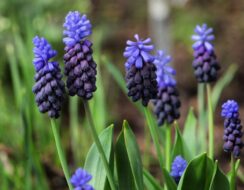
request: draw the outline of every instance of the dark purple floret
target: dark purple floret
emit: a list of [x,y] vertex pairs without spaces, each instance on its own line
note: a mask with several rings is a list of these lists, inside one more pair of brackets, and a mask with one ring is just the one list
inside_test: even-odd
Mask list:
[[79,12],[75,11],[76,12],[71,12],[66,16],[66,20],[64,26],[65,27],[64,34],[66,36],[63,41],[66,45],[65,50],[64,60],[65,64],[65,75],[67,76],[67,80],[66,84],[68,89],[69,95],[73,96],[76,95],[87,100],[92,99],[93,93],[96,89],[96,73],[97,75],[96,66],[97,66],[93,58],[92,42],[84,38],[91,34],[91,26],[90,22],[85,15],[81,16]]
[[155,56],[155,60],[154,62],[157,68],[157,75],[158,89],[157,98],[153,101],[154,103],[154,112],[157,117],[157,121],[159,126],[163,125],[165,122],[169,124],[174,123],[172,122],[180,117],[179,107],[180,109],[181,104],[179,99],[179,95],[178,91],[176,87],[176,82],[173,76],[174,75],[176,74],[175,70],[171,67],[168,65],[171,61],[171,57],[167,55],[165,55],[163,51],[158,51],[157,56]]
[[179,183],[180,179],[184,172],[187,166],[187,161],[185,160],[180,156],[176,156],[172,164],[171,169],[170,175],[172,176],[177,184]]
[[209,42],[213,40],[214,40],[214,35],[212,34],[213,30],[212,28],[208,28],[206,24],[204,24],[201,26],[197,25],[195,29],[196,34],[192,36],[192,38],[195,42],[193,45],[194,55],[193,53],[194,59],[192,65],[194,69],[194,72],[195,76],[200,83],[206,83],[216,81],[217,77],[217,73],[220,68],[219,64],[216,57],[213,45]]
[[173,123],[174,121],[180,117],[180,114],[179,109],[181,105],[181,103],[179,99],[179,95],[178,91],[175,86],[167,86],[159,88],[159,91],[157,95],[157,99],[154,100],[154,112],[157,117],[158,126],[162,126],[166,121],[169,124]]
[[60,114],[61,106],[63,99],[65,91],[65,87],[62,78],[61,71],[57,62],[50,62],[49,59],[53,58],[57,54],[55,50],[53,50],[47,40],[43,38],[37,36],[33,39],[34,47],[33,51],[34,53],[34,58],[33,63],[35,67],[36,72],[35,77],[35,84],[32,89],[35,96],[35,100],[38,106],[40,112],[44,113],[48,112],[49,117],[54,118],[58,118]]
[[81,168],[78,168],[72,176],[70,180],[71,183],[75,189],[76,190],[94,190],[94,188],[90,185],[88,183],[92,178],[92,177],[88,172]]
[[237,103],[233,100],[229,100],[223,104],[222,107],[222,111],[221,115],[225,118],[224,125],[224,135],[223,137],[224,143],[223,147],[224,151],[229,152],[229,153],[232,152],[235,158],[239,157],[243,146],[242,135],[243,135],[241,121],[239,118],[239,107]]
[[137,34],[135,36],[136,42],[128,40],[127,42],[127,46],[125,49],[124,55],[127,59],[125,64],[126,70],[126,81],[128,90],[128,96],[130,96],[134,102],[141,99],[143,105],[146,107],[150,99],[155,99],[157,95],[157,91],[156,70],[156,66],[153,64],[154,58],[150,53],[153,49],[153,46],[149,44],[151,41],[150,37],[145,40],[141,40]]

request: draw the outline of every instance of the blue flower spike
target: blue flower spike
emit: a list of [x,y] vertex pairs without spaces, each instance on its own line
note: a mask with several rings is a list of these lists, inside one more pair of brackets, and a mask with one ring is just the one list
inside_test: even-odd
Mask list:
[[202,26],[198,25],[196,26],[194,35],[192,35],[192,40],[195,41],[192,47],[194,52],[194,59],[192,65],[194,69],[194,73],[199,83],[208,83],[216,81],[217,77],[217,72],[220,68],[219,64],[216,57],[214,47],[212,43],[212,42],[215,38],[213,34],[213,30],[212,28],[208,28],[207,24],[203,24]]
[[238,158],[240,156],[241,152],[241,150],[244,144],[243,145],[242,137],[243,133],[242,128],[241,121],[239,117],[239,106],[237,102],[233,100],[227,100],[222,106],[221,116],[225,119],[224,124],[224,134],[223,138],[224,142],[223,148],[225,152],[231,153],[232,152],[235,158]]
[[179,95],[178,91],[176,87],[176,81],[174,78],[174,74],[175,76],[176,72],[169,64],[172,60],[171,56],[165,54],[163,50],[158,50],[154,60],[154,64],[156,65],[157,69],[157,73],[158,91],[157,98],[153,101],[154,103],[154,112],[157,117],[158,126],[162,126],[166,121],[169,124],[174,123],[172,122],[180,117],[179,107],[180,109],[181,104],[179,99]]
[[178,155],[179,156],[176,156],[171,166],[171,170],[170,174],[174,179],[177,184],[179,183],[180,179],[184,172],[187,166],[187,162],[182,156]]
[[35,100],[38,106],[40,112],[43,113],[48,112],[49,117],[54,118],[58,118],[60,114],[62,104],[65,92],[65,88],[58,62],[50,61],[57,53],[51,46],[45,38],[36,36],[33,39],[34,48],[33,49],[34,56],[33,63],[36,71],[35,78],[35,84],[32,89],[32,90],[35,95]]
[[147,38],[144,40],[140,38],[138,34],[135,34],[136,41],[127,40],[126,47],[123,55],[127,59],[125,63],[126,75],[126,80],[128,91],[128,96],[130,96],[134,102],[141,99],[143,106],[147,106],[150,99],[155,99],[157,95],[157,90],[156,71],[156,67],[153,62],[155,57],[150,52],[155,48],[151,43],[151,39]]
[[64,28],[65,28],[63,33],[64,35],[63,41],[65,44],[65,53],[64,57],[65,67],[65,74],[67,77],[66,83],[68,90],[70,96],[78,95],[80,97],[86,100],[92,99],[93,94],[96,90],[96,75],[97,73],[96,68],[97,66],[93,58],[92,42],[86,38],[92,33],[92,27],[90,22],[85,15],[81,15],[78,11],[72,11],[67,14],[65,19]]
[[92,178],[92,176],[85,170],[81,168],[78,168],[72,176],[70,180],[71,183],[75,189],[73,190],[94,190],[94,188],[90,185],[88,183]]

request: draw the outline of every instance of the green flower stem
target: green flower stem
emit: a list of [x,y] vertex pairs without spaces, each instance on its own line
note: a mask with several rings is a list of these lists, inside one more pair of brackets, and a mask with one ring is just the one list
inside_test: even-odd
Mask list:
[[79,145],[79,132],[78,115],[78,97],[70,97],[69,99],[70,103],[69,101],[70,120],[70,124],[71,136],[72,136],[71,141],[72,148],[74,156],[75,163],[78,164],[80,162],[79,155],[81,155],[81,151]]
[[199,125],[199,146],[198,146],[200,150],[198,151],[201,152],[206,150],[206,131],[205,114],[205,83],[199,83],[198,86],[198,107]]
[[88,102],[85,99],[83,102],[84,104],[86,115],[88,119],[90,125],[90,129],[94,140],[99,153],[102,160],[103,164],[105,168],[109,183],[112,190],[116,190],[116,187],[113,176],[110,170],[109,165],[107,160],[102,146],[95,128],[91,113]]
[[208,130],[209,134],[209,156],[212,160],[214,157],[214,127],[213,110],[212,106],[211,91],[210,84],[207,84],[207,93],[208,109],[208,126],[209,132]]
[[231,155],[231,173],[230,186],[230,190],[236,190],[236,186],[235,188],[236,182],[236,176],[235,163],[235,159],[233,155]]
[[72,186],[70,182],[70,177],[67,164],[61,145],[61,143],[57,128],[56,124],[54,119],[51,119],[51,124],[54,137],[57,150],[58,154],[61,164],[66,180],[69,188],[69,190],[73,190]]
[[165,161],[165,165],[167,170],[170,171],[171,159],[171,126],[169,125],[165,125],[166,134],[165,139],[166,137],[165,152],[166,159]]
[[32,146],[33,144],[31,134],[31,127],[30,122],[28,118],[27,111],[25,108],[24,111],[21,111],[21,114],[24,127],[24,147],[26,159],[24,160],[26,161],[25,166],[26,171],[25,174],[25,189],[28,190],[32,189],[31,170],[32,172]]
[[143,158],[143,166],[144,164],[145,168],[149,168],[150,163],[151,159],[150,160],[151,156],[149,153],[151,148],[150,143],[151,145],[150,141],[151,143],[151,137],[150,132],[148,127],[145,127],[144,131],[145,147]]
[[158,129],[156,125],[154,125],[150,114],[150,110],[147,109],[149,108],[144,107],[144,111],[146,118],[147,123],[153,140],[154,145],[156,150],[157,156],[159,160],[159,163],[162,170],[163,168],[163,159],[161,150],[158,136]]

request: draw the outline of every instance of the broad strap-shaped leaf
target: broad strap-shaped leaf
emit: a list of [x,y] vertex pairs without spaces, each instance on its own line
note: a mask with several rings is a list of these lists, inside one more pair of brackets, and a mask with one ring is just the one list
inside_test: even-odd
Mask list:
[[188,114],[187,118],[185,122],[183,134],[183,138],[186,143],[188,149],[190,153],[192,159],[195,155],[196,157],[196,153],[197,145],[198,145],[196,139],[196,134],[197,120],[194,114],[193,109],[192,107],[191,107]]
[[168,171],[164,168],[163,167],[164,180],[168,189],[171,190],[176,190],[177,188],[177,186],[174,180],[170,175]]
[[123,126],[123,130],[120,134],[117,141],[116,146],[116,159],[117,171],[119,187],[120,190],[126,190],[130,189],[135,190],[133,189],[139,190],[143,189],[143,176],[142,163],[139,148],[137,144],[136,139],[127,122],[128,121],[124,121]]
[[177,190],[209,190],[210,188],[211,181],[214,173],[214,164],[212,160],[208,158],[206,153],[205,153],[198,156],[189,163],[183,175],[180,180]]
[[178,127],[178,124],[175,128],[176,130],[175,137],[175,141],[172,154],[172,159],[170,160],[174,160],[175,157],[179,155],[181,155],[185,160],[189,161],[191,159],[191,155],[190,154],[187,146],[184,139],[183,138],[180,131]]
[[223,172],[222,172],[218,166],[218,162],[216,160],[214,167],[214,172],[210,186],[209,190],[230,190],[230,186],[227,176],[225,176]]
[[163,187],[161,187],[157,180],[145,169],[143,169],[143,177],[145,189],[152,190],[163,190]]
[[[106,190],[109,188],[105,188],[106,186],[106,179],[107,181],[105,166],[104,168],[103,163],[97,148],[95,144],[93,143],[87,155],[84,168],[86,170],[92,175],[92,179],[90,183],[95,189],[102,190]],[[111,171],[113,171],[113,149],[112,145],[113,139],[113,125],[110,125],[110,126],[103,130],[99,136],[100,141],[104,150],[105,154],[111,168]]]

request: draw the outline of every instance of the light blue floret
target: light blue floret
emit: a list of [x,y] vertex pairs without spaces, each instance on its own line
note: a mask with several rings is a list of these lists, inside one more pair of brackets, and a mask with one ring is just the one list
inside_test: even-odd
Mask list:
[[195,30],[194,30],[196,34],[192,35],[192,40],[196,41],[195,42],[192,47],[196,50],[197,49],[201,46],[204,45],[205,47],[208,51],[212,51],[214,49],[213,44],[210,43],[211,40],[212,42],[215,38],[213,34],[212,35],[213,30],[212,28],[208,28],[207,24],[203,24],[202,26],[198,25],[196,26]]
[[225,118],[231,118],[236,116],[239,110],[239,106],[237,102],[233,100],[229,100],[225,102],[222,106],[221,116]]
[[51,46],[45,38],[37,36],[36,35],[33,39],[34,48],[33,49],[34,56],[33,63],[35,67],[36,71],[38,71],[44,67],[49,70],[53,70],[55,66],[57,66],[58,63],[56,62],[49,62],[49,58],[50,59],[57,55],[57,52],[54,50],[53,50]]
[[70,11],[67,15],[64,22],[63,26],[65,29],[63,32],[64,37],[63,40],[66,46],[72,47],[73,46],[77,43],[78,43],[82,40],[88,36],[92,33],[92,26],[90,22],[87,18],[86,15],[82,15],[77,11]]
[[177,73],[176,72],[169,64],[172,60],[171,56],[165,54],[164,51],[160,50],[158,52],[157,50],[157,55],[155,56],[154,63],[156,65],[157,69],[157,78],[158,86],[161,87],[170,86],[174,86],[176,85],[176,81],[173,76]]
[[92,178],[92,176],[85,170],[81,168],[78,168],[72,176],[70,180],[71,184],[74,186],[75,190],[94,190],[94,188],[90,185],[88,183]]
[[144,62],[150,63],[151,62],[155,59],[154,58],[150,53],[154,48],[154,46],[150,44],[152,39],[148,38],[144,40],[140,39],[139,35],[137,34],[134,35],[134,36],[136,40],[135,42],[130,40],[127,41],[127,45],[123,54],[126,59],[127,57],[127,60],[125,64],[126,69],[132,68],[130,67],[134,64],[136,68],[142,68]]

